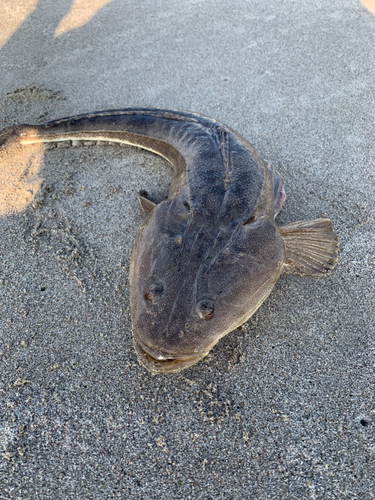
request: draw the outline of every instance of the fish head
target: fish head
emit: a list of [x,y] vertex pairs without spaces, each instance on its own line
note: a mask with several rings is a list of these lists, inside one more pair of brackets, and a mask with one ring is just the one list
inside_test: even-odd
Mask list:
[[269,294],[282,271],[283,259],[283,242],[276,226],[267,216],[261,216],[247,224],[237,221],[221,226],[218,221],[208,221],[186,209],[183,203],[174,199],[157,205],[139,233],[132,259],[130,273],[130,291],[134,346],[140,362],[153,373],[178,372],[196,363],[205,357],[219,339],[246,321]]

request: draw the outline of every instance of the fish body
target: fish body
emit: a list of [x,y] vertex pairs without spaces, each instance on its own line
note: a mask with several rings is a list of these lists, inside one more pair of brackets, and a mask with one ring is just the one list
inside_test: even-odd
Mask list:
[[132,257],[130,271],[130,300],[134,346],[140,363],[154,373],[181,371],[205,357],[219,339],[245,322],[266,299],[282,272],[292,272],[303,275],[322,276],[332,268],[337,258],[338,243],[329,219],[296,222],[279,228],[274,220],[286,198],[283,180],[259,155],[247,141],[221,123],[194,113],[148,108],[130,108],[121,110],[104,111],[56,120],[43,125],[11,127],[0,132],[0,147],[10,141],[17,141],[21,144],[70,140],[106,140],[138,146],[152,151],[166,158],[173,165],[174,173],[168,198],[157,205],[148,199],[145,192],[137,193],[147,216],[139,232]]

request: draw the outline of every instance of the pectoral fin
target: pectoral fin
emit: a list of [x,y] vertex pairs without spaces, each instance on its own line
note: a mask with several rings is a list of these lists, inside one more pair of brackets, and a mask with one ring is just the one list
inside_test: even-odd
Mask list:
[[288,224],[279,229],[285,245],[284,272],[301,275],[316,276],[318,277],[327,274],[334,266],[337,260],[338,248],[338,240],[337,236],[333,231],[330,219],[323,218],[310,221],[300,221]]

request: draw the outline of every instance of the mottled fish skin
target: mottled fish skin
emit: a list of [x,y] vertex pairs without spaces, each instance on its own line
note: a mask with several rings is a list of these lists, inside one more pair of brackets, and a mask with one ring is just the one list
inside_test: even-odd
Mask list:
[[[286,262],[283,238],[274,220],[285,199],[284,183],[247,141],[221,123],[194,113],[148,108],[130,108],[105,111],[65,118],[37,126],[22,126],[5,129],[0,135],[0,145],[14,139],[23,144],[67,140],[107,140],[135,145],[152,151],[163,156],[173,164],[174,173],[168,198],[155,206],[145,200],[143,205],[149,213],[138,235],[132,258],[130,272],[130,295],[134,345],[140,362],[153,373],[180,371],[204,358],[219,339],[246,321],[268,296],[281,273]],[[296,228],[284,231],[295,256],[299,256],[299,245],[293,245]],[[334,261],[338,250],[332,250],[328,268]],[[293,258],[288,260],[289,268],[293,269]],[[310,248],[302,255],[308,260]]]

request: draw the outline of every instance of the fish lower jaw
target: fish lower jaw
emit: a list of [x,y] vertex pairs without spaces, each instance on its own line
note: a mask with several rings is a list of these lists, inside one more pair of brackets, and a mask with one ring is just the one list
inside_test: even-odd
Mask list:
[[136,338],[134,338],[134,346],[139,362],[147,369],[154,374],[165,373],[174,373],[179,372],[195,364],[205,357],[209,353],[200,354],[196,354],[189,356],[185,356],[181,358],[169,356],[169,357],[150,353],[146,346]]

